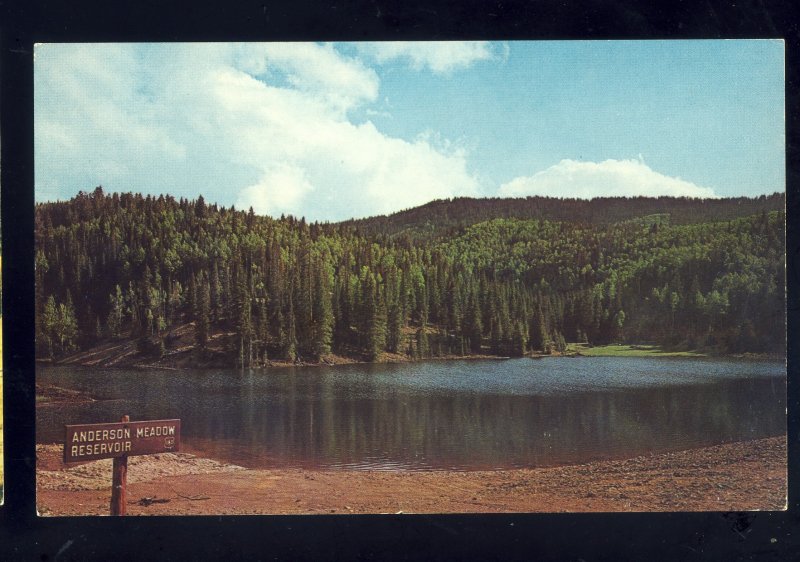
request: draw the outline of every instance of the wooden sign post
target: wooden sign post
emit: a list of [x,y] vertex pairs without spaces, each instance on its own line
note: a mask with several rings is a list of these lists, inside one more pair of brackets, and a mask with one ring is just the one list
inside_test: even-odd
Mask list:
[[126,414],[119,423],[65,425],[64,463],[69,464],[113,457],[112,492],[110,510],[111,515],[126,515],[127,460],[128,456],[153,454],[178,451],[180,446],[180,419],[131,422]]
[[[112,489],[110,509],[111,516],[121,516],[126,515],[127,489],[127,453],[125,455],[113,458],[112,479]],[[123,424],[129,422],[129,415],[123,415],[121,421]]]

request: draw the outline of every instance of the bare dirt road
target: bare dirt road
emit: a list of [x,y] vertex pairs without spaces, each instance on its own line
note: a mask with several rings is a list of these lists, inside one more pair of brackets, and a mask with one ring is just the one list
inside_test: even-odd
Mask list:
[[[250,470],[183,453],[130,458],[129,462],[128,515],[421,513],[557,512],[616,511],[732,511],[785,509],[787,485],[786,438],[778,437],[656,455],[551,468],[460,472],[443,471],[409,472],[321,470]],[[61,447],[53,444],[37,447],[37,502],[41,515],[107,515],[110,496],[111,460],[104,460],[67,468],[60,461]]]

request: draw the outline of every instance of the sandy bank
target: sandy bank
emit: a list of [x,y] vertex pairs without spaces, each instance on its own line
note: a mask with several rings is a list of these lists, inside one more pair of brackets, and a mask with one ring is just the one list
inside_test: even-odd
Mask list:
[[[182,453],[129,459],[128,513],[132,515],[247,514],[549,512],[615,511],[727,511],[784,509],[787,485],[786,438],[779,437],[621,460],[551,468],[461,472],[437,471],[409,472],[306,470],[248,470]],[[110,495],[110,461],[98,461],[69,469],[60,464],[59,446],[38,446],[37,502],[42,515],[107,514]]]
[[[66,467],[62,461],[63,446],[59,445],[37,445],[37,490],[59,490],[70,491],[110,489],[113,459],[107,459]],[[199,457],[185,453],[162,453],[164,454],[130,457],[128,463],[129,469],[128,484],[153,481],[168,476],[187,476],[225,472],[229,473],[246,469],[237,466]]]

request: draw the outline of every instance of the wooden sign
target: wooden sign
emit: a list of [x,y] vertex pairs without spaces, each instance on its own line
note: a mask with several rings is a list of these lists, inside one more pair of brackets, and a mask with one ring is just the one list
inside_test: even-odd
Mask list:
[[109,458],[152,454],[178,451],[180,446],[180,419],[160,420],[78,425],[65,425],[66,431],[64,451],[64,463],[74,463]]
[[65,425],[66,434],[64,449],[64,463],[72,463],[109,458],[113,458],[112,479],[112,492],[110,506],[110,515],[115,516],[126,515],[127,481],[127,457],[133,455],[143,455],[178,451],[180,444],[180,419],[130,422],[126,414],[119,423]]

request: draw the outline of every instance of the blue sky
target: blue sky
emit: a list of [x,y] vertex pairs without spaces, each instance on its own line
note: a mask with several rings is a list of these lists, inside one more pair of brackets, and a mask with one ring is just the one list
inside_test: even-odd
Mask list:
[[444,197],[545,195],[589,198],[606,195],[750,196],[784,190],[784,46],[782,41],[692,41],[199,44],[43,44],[35,49],[35,180],[37,201],[66,199],[102,184],[106,190],[196,197],[276,216],[288,212],[315,220],[337,220],[392,212]]

